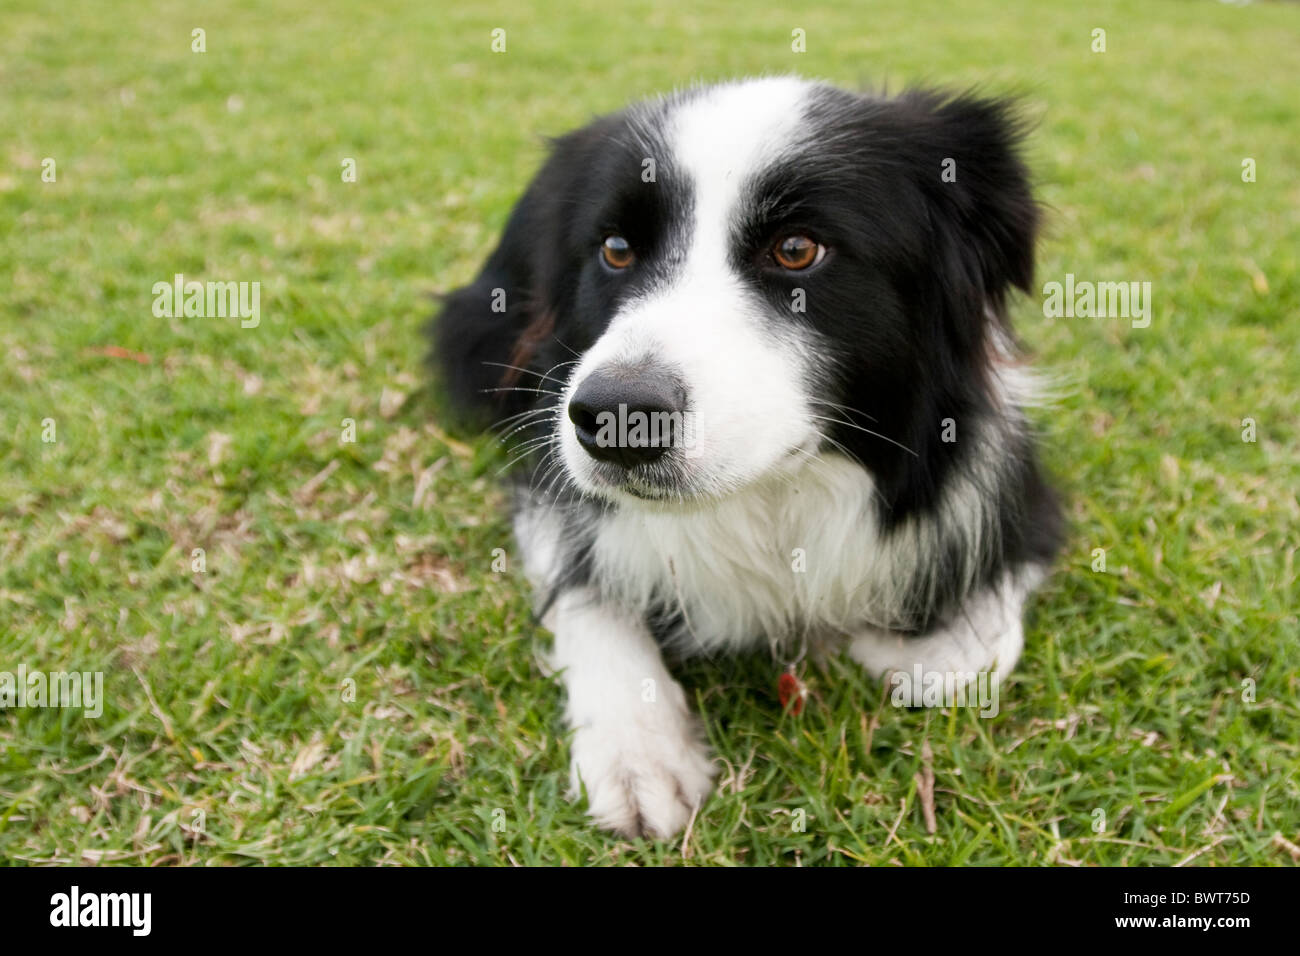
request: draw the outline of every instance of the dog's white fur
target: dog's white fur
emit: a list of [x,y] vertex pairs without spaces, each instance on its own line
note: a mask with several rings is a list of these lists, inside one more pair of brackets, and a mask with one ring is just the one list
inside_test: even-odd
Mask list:
[[563,671],[567,697],[566,718],[574,729],[572,748],[572,784],[575,791],[586,784],[590,815],[602,826],[627,833],[646,832],[665,839],[680,830],[710,790],[713,769],[696,720],[688,707],[682,687],[669,675],[654,641],[641,618],[603,600],[592,589],[578,588],[562,594],[543,622],[556,634],[550,665]]

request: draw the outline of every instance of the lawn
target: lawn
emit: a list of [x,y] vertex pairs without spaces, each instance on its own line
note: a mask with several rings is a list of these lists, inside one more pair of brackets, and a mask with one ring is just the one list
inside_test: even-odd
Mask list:
[[[690,864],[1287,865],[1300,841],[1300,632],[1296,552],[1300,536],[1300,6],[1160,1],[1051,6],[1022,0],[820,4],[816,9],[657,0],[538,4],[365,2],[81,3],[55,13],[38,0],[5,0],[0,26],[0,671],[103,672],[103,712],[27,707],[0,710],[0,861],[168,864]],[[1036,123],[1029,155],[1048,214],[1038,280],[1150,281],[1152,320],[1045,317],[1041,296],[1015,303],[1026,346],[1059,379],[1057,406],[1039,413],[1049,466],[1069,495],[1070,539],[1056,574],[1031,606],[1026,654],[991,721],[970,710],[903,710],[845,661],[807,674],[813,697],[802,716],[781,714],[774,664],[762,655],[683,668],[720,762],[719,787],[684,842],[623,841],[591,829],[569,799],[561,694],[535,663],[548,638],[534,621],[503,510],[502,451],[491,439],[455,431],[423,369],[422,327],[437,293],[470,279],[543,154],[544,139],[642,96],[696,80],[791,70],[854,87],[926,82],[1020,93]],[[189,279],[260,282],[260,321],[155,315],[153,285]],[[934,833],[921,800],[927,766],[933,774]],[[492,52],[492,29],[505,29],[506,52]]]

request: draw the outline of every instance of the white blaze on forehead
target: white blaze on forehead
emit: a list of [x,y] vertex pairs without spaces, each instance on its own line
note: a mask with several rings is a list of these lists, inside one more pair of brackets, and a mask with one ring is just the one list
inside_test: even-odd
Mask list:
[[790,152],[806,134],[803,117],[805,105],[812,83],[792,77],[758,79],[714,87],[684,101],[673,113],[669,138],[675,163],[690,177],[694,202],[690,258],[696,265],[709,260],[715,269],[726,258],[729,231],[746,200],[744,189],[758,175]]

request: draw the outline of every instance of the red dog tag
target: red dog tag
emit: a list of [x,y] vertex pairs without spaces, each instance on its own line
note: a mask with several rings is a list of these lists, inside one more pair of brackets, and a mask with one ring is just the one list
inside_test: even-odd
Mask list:
[[783,711],[787,711],[797,716],[801,714],[808,694],[808,690],[805,684],[791,671],[786,671],[780,675],[778,682],[778,695]]

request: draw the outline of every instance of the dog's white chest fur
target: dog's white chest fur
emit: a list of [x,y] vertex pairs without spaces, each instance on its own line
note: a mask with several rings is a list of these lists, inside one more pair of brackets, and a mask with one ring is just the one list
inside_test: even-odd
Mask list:
[[592,568],[602,588],[633,608],[665,607],[681,611],[684,621],[678,639],[682,652],[742,649],[762,641],[796,641],[805,635],[864,626],[885,607],[892,564],[901,558],[897,547],[881,545],[870,477],[859,467],[834,459],[820,459],[775,475],[719,502],[688,511],[624,509],[601,520],[595,539]]

